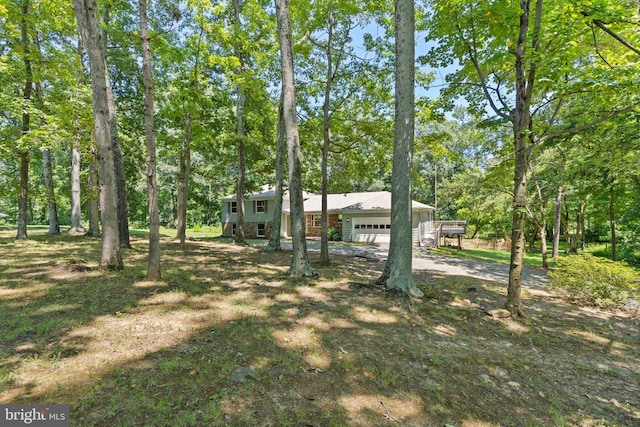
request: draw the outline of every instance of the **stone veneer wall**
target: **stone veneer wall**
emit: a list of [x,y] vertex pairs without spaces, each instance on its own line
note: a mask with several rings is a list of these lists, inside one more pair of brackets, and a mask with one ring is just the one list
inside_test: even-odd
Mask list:
[[[321,227],[312,227],[312,215],[307,213],[306,218],[306,233],[307,237],[321,237]],[[338,214],[328,214],[328,228],[333,228],[338,230],[342,233],[342,224],[340,220]]]
[[[258,238],[257,231],[258,223],[253,223],[245,222],[244,227],[245,238]],[[223,224],[222,236],[227,237],[232,237],[232,222]],[[265,234],[264,238],[270,238],[272,234],[272,223],[268,221],[265,225]]]

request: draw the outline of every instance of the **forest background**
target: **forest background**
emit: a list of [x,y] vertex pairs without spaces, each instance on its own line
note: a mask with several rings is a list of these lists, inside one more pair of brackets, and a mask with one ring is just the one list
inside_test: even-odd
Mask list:
[[[572,252],[589,242],[607,242],[608,257],[639,262],[640,230],[638,115],[638,6],[635,1],[584,1],[570,3],[547,1],[537,18],[532,4],[526,55],[529,128],[522,130],[526,155],[526,198],[516,209],[525,217],[527,242],[532,250],[542,234],[555,242],[563,234]],[[250,0],[228,3],[152,1],[149,10],[156,101],[155,118],[158,149],[159,216],[163,225],[176,226],[179,214],[179,186],[188,181],[187,224],[193,228],[220,224],[220,197],[236,192],[238,180],[238,103],[242,97],[246,158],[246,193],[274,181],[280,75],[277,31],[272,2]],[[468,220],[470,235],[501,239],[511,235],[514,206],[514,127],[510,119],[518,101],[514,67],[521,9],[501,0],[477,6],[471,1],[442,2],[416,2],[416,36],[421,47],[416,66],[417,99],[412,198],[437,207],[438,218]],[[25,191],[29,224],[57,223],[72,224],[79,194],[85,224],[90,200],[95,200],[93,120],[86,54],[79,46],[75,19],[71,5],[25,0],[0,3],[0,95],[2,110],[0,121],[0,203],[1,221],[15,224],[19,216],[20,193]],[[321,191],[321,161],[325,128],[331,132],[328,156],[328,192],[372,191],[390,189],[393,136],[393,5],[389,2],[295,2],[291,4],[304,189]],[[123,0],[99,3],[117,119],[128,220],[137,227],[147,224],[147,194],[145,170],[144,92],[139,15],[136,6]]]

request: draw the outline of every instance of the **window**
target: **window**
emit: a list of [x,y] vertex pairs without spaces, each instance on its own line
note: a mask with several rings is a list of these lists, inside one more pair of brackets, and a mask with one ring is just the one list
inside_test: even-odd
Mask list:
[[316,228],[321,228],[322,224],[322,216],[320,215],[311,215],[311,227]]
[[257,229],[256,236],[259,237],[265,237],[266,224],[264,223],[258,223],[257,225]]
[[232,231],[232,236],[235,236],[236,232],[236,225],[234,222],[232,225],[231,223]]
[[230,213],[237,213],[237,203],[236,201],[232,201],[231,203],[230,201]]
[[256,200],[254,203],[254,212],[259,213],[266,213],[267,211],[267,205],[266,200]]

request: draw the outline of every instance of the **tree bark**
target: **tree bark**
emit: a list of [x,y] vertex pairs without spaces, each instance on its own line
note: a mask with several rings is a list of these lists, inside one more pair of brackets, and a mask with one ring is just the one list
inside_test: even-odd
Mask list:
[[48,220],[49,226],[48,235],[60,235],[60,226],[58,217],[53,178],[51,154],[51,150],[47,148],[42,152],[43,158],[43,162],[44,178],[47,198],[48,216]]
[[[234,238],[234,243],[242,245],[246,244],[244,229],[244,219],[245,215],[244,206],[244,195],[246,187],[246,143],[245,139],[246,129],[244,118],[246,95],[241,84],[236,84],[237,100],[236,105],[237,135],[238,169],[236,196],[236,232]],[[241,75],[245,68],[244,55],[240,47],[236,45],[233,52],[240,62],[240,65],[236,71],[237,75]],[[234,16],[235,24],[239,29],[240,23],[240,7],[239,0],[233,0]]]
[[81,202],[81,186],[80,182],[81,160],[81,154],[79,150],[79,142],[74,145],[72,149],[71,176],[71,208],[70,227],[69,232],[74,233],[83,233],[86,231],[82,223]]
[[320,265],[325,266],[330,265],[328,245],[328,202],[327,198],[328,188],[328,162],[330,143],[330,117],[329,112],[333,75],[332,52],[334,18],[333,7],[331,4],[329,8],[326,51],[327,65],[325,90],[325,94],[323,106],[323,142],[321,166],[322,183],[321,186],[321,240]]
[[178,185],[177,221],[177,237],[180,242],[180,247],[184,250],[186,246],[186,239],[187,205],[189,190],[191,160],[190,159],[190,146],[192,138],[192,118],[190,113],[186,113],[186,130],[182,142],[179,162]]
[[609,210],[610,233],[611,253],[611,257],[612,261],[617,261],[617,242],[616,237],[615,214],[615,197],[614,186],[613,183],[610,187]]
[[[27,240],[28,206],[28,186],[29,164],[30,156],[28,150],[23,150],[20,154],[20,180],[18,209],[17,240]],[[33,88],[33,74],[30,56],[30,45],[28,31],[27,17],[29,13],[30,5],[30,0],[22,0],[22,6],[21,29],[21,41],[23,49],[23,61],[25,69],[25,83],[23,93],[23,98],[28,102],[30,101]],[[22,127],[21,132],[23,136],[30,132],[30,114],[26,108],[22,116]]]
[[100,214],[99,201],[99,187],[98,182],[97,159],[94,152],[92,153],[89,165],[88,187],[87,208],[89,227],[87,231],[87,235],[96,237],[101,235],[100,231],[99,218]]
[[580,205],[578,217],[578,232],[579,236],[580,248],[583,252],[586,248],[585,235],[585,216],[586,202],[582,202]]
[[302,176],[301,169],[301,157],[296,110],[295,89],[292,44],[292,33],[290,23],[289,0],[275,0],[281,56],[283,104],[283,114],[288,155],[289,183],[293,254],[288,274],[300,276],[311,276],[316,275],[309,262],[306,243],[305,218],[303,202]]
[[[116,186],[116,193],[119,245],[123,248],[131,248],[128,220],[128,207],[126,193],[126,182],[124,170],[122,151],[119,136],[117,117],[117,108],[110,81],[108,69],[105,66],[105,79],[108,110],[108,116],[113,157],[114,174]],[[104,11],[103,20],[104,26],[100,28],[102,40],[100,46],[105,62],[108,55],[107,46],[107,41],[108,37],[106,29],[109,24],[109,8]]]
[[73,5],[82,39],[89,58],[91,81],[93,96],[94,122],[95,137],[98,143],[98,165],[102,227],[102,249],[100,265],[101,269],[122,269],[123,265],[118,232],[118,223],[116,193],[116,187],[113,158],[113,147],[111,143],[109,112],[107,93],[106,61],[102,49],[103,42],[97,16],[98,6],[95,0],[73,0]]
[[411,195],[412,173],[412,163],[415,123],[415,88],[414,84],[415,50],[415,21],[413,0],[395,0],[395,111],[394,144],[392,179],[392,200],[390,242],[388,258],[382,275],[376,283],[385,284],[388,289],[397,289],[411,296],[420,297],[424,294],[418,289],[413,280],[412,273],[412,202]]
[[283,192],[284,170],[284,160],[286,147],[284,123],[283,112],[283,101],[281,97],[278,109],[278,129],[276,147],[275,169],[276,173],[275,180],[275,197],[274,218],[272,228],[272,233],[266,250],[281,251],[281,239]]
[[[81,168],[81,154],[80,150],[82,137],[80,124],[78,120],[74,121],[76,129],[76,139],[72,148],[71,175],[71,192],[70,197],[71,207],[70,224],[69,233],[84,233],[87,231],[82,223],[81,200],[81,180],[80,176]],[[78,59],[83,63],[83,50],[81,36],[79,36],[77,46]],[[79,70],[77,80],[78,85],[83,84],[84,72]]]
[[[532,132],[531,116],[530,107],[536,72],[535,60],[530,62],[527,75],[527,63],[525,59],[525,48],[529,31],[531,0],[520,0],[520,6],[521,10],[519,32],[515,53],[515,68],[516,80],[515,95],[516,103],[512,113],[515,158],[512,224],[512,232],[511,255],[508,287],[505,308],[515,317],[523,315],[521,304],[521,295],[523,260],[525,251],[526,201],[526,190],[529,148],[527,144],[528,139],[527,132]],[[538,49],[542,10],[542,0],[537,0],[532,42],[532,49],[535,53]]]
[[161,263],[159,239],[159,220],[158,197],[158,188],[156,174],[156,148],[154,122],[154,87],[153,83],[151,49],[149,35],[147,17],[147,0],[139,0],[140,31],[142,44],[143,58],[143,75],[145,95],[144,100],[144,114],[146,145],[147,186],[148,196],[149,228],[149,242],[147,280],[159,280],[161,276]]
[[554,218],[553,236],[552,251],[552,258],[557,259],[559,255],[559,247],[561,231],[561,212],[563,192],[563,187],[559,186],[555,201]]

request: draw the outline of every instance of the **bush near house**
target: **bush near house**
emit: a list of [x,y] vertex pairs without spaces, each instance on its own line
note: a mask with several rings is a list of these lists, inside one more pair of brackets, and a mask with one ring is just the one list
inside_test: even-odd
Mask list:
[[327,237],[329,241],[341,241],[342,239],[342,232],[339,230],[335,228],[329,228],[327,231]]
[[552,286],[562,288],[569,292],[570,297],[585,304],[597,306],[603,308],[623,308],[630,298],[638,300],[640,296],[640,276],[634,269],[624,262],[615,262],[603,258],[595,257],[589,254],[583,254],[560,258],[556,266],[550,273]]

